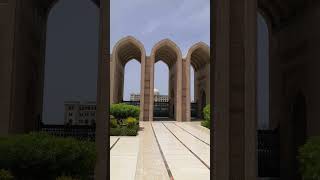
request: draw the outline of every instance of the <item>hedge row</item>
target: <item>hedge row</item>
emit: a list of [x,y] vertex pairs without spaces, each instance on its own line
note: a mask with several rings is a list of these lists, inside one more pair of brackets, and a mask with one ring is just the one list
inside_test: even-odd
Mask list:
[[39,179],[54,180],[55,178],[63,175],[75,177],[78,179],[88,179],[89,176],[93,174],[96,160],[96,154],[95,145],[93,142],[85,141],[81,141],[71,138],[62,138],[56,137],[43,133],[29,133],[31,134],[17,135],[0,138],[0,169],[4,169],[9,170],[16,179],[30,180]]
[[304,180],[319,180],[320,178],[320,137],[313,137],[308,140],[306,144],[302,146],[299,150],[299,157],[298,157],[300,161],[300,170],[302,174]]
[[204,121],[201,122],[201,125],[210,129],[211,120],[210,119],[210,104],[208,104],[208,106],[207,104],[203,110],[204,117]]
[[136,136],[138,132],[139,128],[139,124],[137,120],[135,118],[129,117],[123,121],[121,122],[123,123],[118,122],[116,119],[112,118],[110,118],[110,135],[113,136]]
[[110,110],[110,114],[116,118],[118,120],[125,119],[129,117],[132,117],[137,119],[139,118],[140,108],[136,106],[130,105],[124,103],[120,103],[118,104],[112,104]]

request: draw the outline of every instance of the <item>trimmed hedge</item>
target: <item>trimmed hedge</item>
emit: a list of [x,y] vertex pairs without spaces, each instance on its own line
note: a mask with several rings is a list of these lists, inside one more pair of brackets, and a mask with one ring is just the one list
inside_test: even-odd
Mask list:
[[207,104],[203,110],[204,117],[204,121],[201,122],[201,125],[210,129],[211,120],[210,119],[210,104],[208,104],[208,106]]
[[306,144],[299,148],[299,155],[298,157],[300,162],[300,170],[302,174],[304,180],[319,180],[320,178],[320,137],[313,137],[308,140]]
[[137,119],[139,118],[140,110],[140,108],[136,106],[130,105],[124,103],[120,103],[118,104],[112,104],[110,110],[110,114],[116,118],[118,120],[120,120],[125,119],[129,117],[133,117]]
[[137,120],[136,119],[132,117],[128,117],[124,122],[122,125],[119,125],[115,127],[111,127],[110,130],[110,135],[113,136],[136,136],[137,134],[139,129],[139,125]]
[[12,172],[2,169],[0,169],[0,180],[14,180],[14,178],[11,173]]
[[129,129],[130,128],[131,128],[137,125],[137,120],[136,119],[132,117],[128,117],[125,122],[125,123]]
[[139,128],[139,121],[137,120],[139,117],[140,112],[140,108],[136,106],[130,105],[124,103],[120,103],[118,104],[112,104],[110,110],[110,115],[111,113],[110,120],[110,135],[113,136],[136,136],[138,132]]
[[117,128],[118,127],[118,123],[116,119],[110,119],[110,127],[113,128]]
[[88,179],[89,176],[93,174],[96,160],[96,154],[95,145],[93,142],[85,141],[81,141],[71,138],[62,138],[56,137],[43,133],[32,133],[28,134],[9,136],[0,138],[0,169],[8,169],[18,179],[29,180],[40,179],[53,180],[57,177],[63,175],[75,177],[79,179]]
[[126,126],[123,126],[115,128],[110,128],[110,135],[113,136],[136,136],[138,134],[139,126],[136,125],[130,128]]

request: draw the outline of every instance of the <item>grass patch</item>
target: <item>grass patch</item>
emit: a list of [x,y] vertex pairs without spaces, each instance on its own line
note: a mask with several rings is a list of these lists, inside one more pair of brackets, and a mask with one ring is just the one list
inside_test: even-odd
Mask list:
[[136,136],[138,134],[139,126],[137,125],[135,125],[131,127],[125,126],[119,126],[115,128],[110,128],[110,135],[113,136]]

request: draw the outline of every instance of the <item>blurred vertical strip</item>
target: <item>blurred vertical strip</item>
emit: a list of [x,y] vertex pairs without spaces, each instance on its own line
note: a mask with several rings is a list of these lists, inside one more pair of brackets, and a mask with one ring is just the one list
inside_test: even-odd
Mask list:
[[99,41],[100,39],[99,50],[98,72],[97,93],[97,99],[96,136],[97,158],[97,162],[95,172],[95,180],[105,180],[110,179],[110,160],[109,147],[108,149],[110,143],[109,138],[109,121],[105,121],[109,118],[110,92],[110,43],[110,0],[100,0],[100,34]]

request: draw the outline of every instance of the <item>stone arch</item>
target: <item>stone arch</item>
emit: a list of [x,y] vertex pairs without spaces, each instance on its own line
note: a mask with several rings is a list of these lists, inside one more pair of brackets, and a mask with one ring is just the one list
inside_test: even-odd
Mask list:
[[[149,120],[153,120],[153,107],[154,99],[153,95],[154,83],[154,65],[157,61],[161,60],[168,65],[169,69],[169,89],[171,89],[171,86],[174,87],[175,92],[174,93],[173,107],[175,108],[174,113],[175,111],[174,117],[176,121],[182,121],[182,103],[181,105],[182,99],[181,93],[182,91],[182,54],[180,49],[174,42],[169,39],[164,39],[155,44],[151,52],[150,58],[151,64],[150,77],[150,97],[149,95],[150,100],[149,107]],[[170,93],[169,96],[170,98]]]
[[184,92],[183,101],[185,105],[184,108],[185,108],[183,116],[186,121],[190,121],[191,119],[191,104],[190,81],[190,66],[193,66],[194,70],[195,77],[194,78],[195,83],[194,88],[195,88],[194,93],[194,97],[196,103],[197,101],[198,111],[199,116],[201,113],[200,108],[201,110],[201,105],[200,100],[201,96],[200,91],[201,88],[204,89],[206,96],[206,102],[210,102],[210,66],[209,68],[210,60],[210,49],[208,45],[203,42],[199,42],[195,44],[189,49],[185,62],[186,60],[185,70],[184,77],[185,75]]
[[[111,86],[110,93],[110,97],[111,103],[120,103],[123,99],[124,72],[124,68],[127,62],[133,59],[135,59],[140,62],[141,66],[141,70],[140,91],[140,97],[144,97],[144,88],[145,68],[145,64],[146,54],[145,49],[142,43],[133,37],[131,36],[127,36],[118,41],[114,47],[112,51],[110,69],[111,77],[110,75]],[[140,98],[140,109],[143,109],[144,109],[144,98]],[[141,110],[140,113],[140,119],[143,119],[143,111]],[[117,92],[121,92],[118,95]]]

